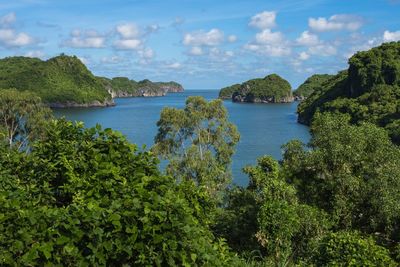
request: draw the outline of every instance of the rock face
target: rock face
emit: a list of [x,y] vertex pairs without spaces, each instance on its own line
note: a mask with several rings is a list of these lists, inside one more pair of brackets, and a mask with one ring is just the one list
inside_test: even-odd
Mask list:
[[175,82],[153,82],[149,80],[144,80],[137,82],[129,79],[125,77],[117,77],[110,79],[103,77],[98,77],[98,78],[111,96],[114,98],[139,97],[155,97],[164,96],[168,93],[175,93],[184,91],[183,86]]
[[290,84],[285,80],[279,76],[275,74],[271,74],[261,79],[253,79],[245,82],[241,84],[238,84],[221,89],[219,96],[220,98],[225,99],[232,98],[230,99],[234,102],[261,103],[289,103],[294,101]]
[[48,103],[48,106],[51,108],[80,108],[99,107],[106,107],[115,106],[115,102],[111,99],[103,102],[98,101],[94,101],[90,103],[86,103],[82,104],[83,103],[69,102],[70,101],[59,103],[61,102]]

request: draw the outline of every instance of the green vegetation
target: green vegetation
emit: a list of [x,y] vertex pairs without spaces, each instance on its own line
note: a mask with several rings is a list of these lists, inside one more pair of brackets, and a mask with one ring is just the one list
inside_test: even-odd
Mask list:
[[293,92],[293,95],[298,97],[305,98],[309,97],[313,92],[319,88],[323,87],[325,82],[330,79],[334,75],[322,74],[315,74],[310,77]]
[[241,84],[242,85],[237,84],[221,89],[218,97],[225,99],[231,97],[233,102],[240,102],[263,103],[269,103],[292,102],[293,100],[292,93],[290,84],[285,80],[279,76],[275,74],[271,74],[261,79],[255,79],[247,81]]
[[188,188],[183,184],[178,186],[172,178],[161,174],[157,168],[157,159],[152,153],[138,151],[137,147],[127,142],[122,135],[109,129],[102,130],[99,126],[85,130],[82,123],[75,124],[64,120],[50,121],[46,129],[46,138],[42,141],[33,141],[30,153],[26,154],[1,146],[0,161],[0,261],[2,265],[48,266],[52,265],[75,266],[121,266],[125,265],[156,266],[176,265],[183,266],[205,265],[212,266],[235,266],[238,260],[228,249],[222,240],[215,239],[210,231],[203,225],[192,207],[201,205],[193,199],[187,200],[184,193]]
[[103,77],[97,77],[103,85],[113,96],[118,97],[128,97],[151,96],[162,96],[169,92],[183,92],[183,87],[179,84],[173,81],[169,82],[152,82],[146,79],[138,82],[129,79],[125,77],[117,77],[110,79]]
[[[189,97],[184,109],[164,108],[161,114],[153,151],[140,151],[119,133],[99,126],[85,129],[82,123],[72,123],[64,119],[53,120],[41,115],[38,98],[30,93],[19,94],[14,90],[4,90],[0,96],[1,112],[27,128],[29,134],[31,118],[37,118],[40,135],[32,134],[24,151],[9,143],[7,137],[0,140],[0,265],[133,266],[353,266],[397,266],[400,261],[400,148],[391,142],[386,130],[371,123],[351,124],[351,116],[332,113],[316,113],[311,126],[312,137],[308,146],[295,140],[285,145],[283,159],[279,162],[268,156],[259,157],[256,166],[248,166],[243,170],[249,177],[249,185],[245,188],[227,185],[230,180],[229,166],[239,135],[234,125],[227,121],[227,113],[221,100],[207,101],[200,97]],[[166,176],[158,170],[158,157],[167,160]],[[26,110],[39,116],[30,116]]]
[[[388,126],[377,123],[379,116],[355,120],[359,114],[388,114],[390,119],[398,115],[398,61],[400,43],[390,43],[369,51],[356,54],[350,61],[350,68],[322,82],[298,109],[311,117],[311,141],[306,145],[295,139],[283,146],[283,159],[278,162],[270,156],[259,157],[255,166],[247,166],[243,170],[249,177],[248,187],[229,186],[231,176],[229,167],[239,135],[235,126],[227,120],[228,115],[221,100],[207,101],[200,97],[188,97],[185,109],[165,108],[161,112],[154,148],[150,151],[141,151],[121,134],[98,126],[87,129],[80,123],[51,119],[37,96],[30,92],[20,92],[14,89],[0,91],[0,251],[0,265],[9,266],[205,266],[400,266],[400,147],[392,142],[393,132],[387,131]],[[158,168],[159,158],[167,161],[166,174],[161,173]],[[391,129],[399,131],[396,119]],[[121,87],[127,80],[117,78]]]
[[337,113],[345,113],[350,115],[352,123],[366,122],[370,122],[385,128],[389,133],[394,142],[400,143],[400,51],[400,42],[385,43],[380,46],[364,52],[359,52],[349,59],[349,70],[341,72],[324,83],[321,87],[317,88],[309,98],[301,103],[298,108],[299,118],[299,122],[309,124],[317,110],[322,112],[327,111]]
[[222,99],[232,99],[233,94],[239,90],[241,86],[240,84],[237,84],[223,88],[219,91],[219,98]]
[[76,56],[72,57],[61,55],[45,61],[36,58],[18,57],[12,57],[0,59],[0,89],[14,88],[21,91],[28,91],[36,93],[43,101],[51,106],[56,106],[64,104],[75,105],[108,105],[112,104],[112,100],[109,94],[98,80]]
[[249,175],[249,186],[245,188],[234,188],[228,193],[222,210],[213,228],[216,235],[227,239],[228,244],[243,257],[253,257],[253,265],[278,266],[285,265],[324,266],[339,265],[396,266],[395,261],[398,257],[400,210],[400,149],[392,143],[385,130],[369,123],[358,126],[349,124],[349,117],[330,114],[317,115],[312,125],[312,139],[308,146],[294,140],[284,146],[284,156],[280,164],[268,156],[260,158],[257,165],[247,167],[243,170]]
[[20,92],[15,89],[10,89],[8,90],[0,90],[0,142],[4,142],[8,144],[9,148],[15,148],[19,150],[26,149],[27,145],[31,140],[38,139],[43,133],[44,122],[51,117],[51,111],[43,105],[40,98],[31,92]]
[[227,121],[227,111],[221,100],[215,100],[208,102],[203,97],[189,97],[186,101],[185,109],[165,108],[161,111],[160,119],[157,123],[158,129],[158,133],[155,139],[154,151],[163,159],[168,159],[167,173],[173,176],[179,181],[193,180],[197,185],[201,187],[214,198],[218,198],[221,193],[231,181],[231,177],[229,169],[231,158],[235,150],[235,146],[238,142],[240,137],[236,127]]

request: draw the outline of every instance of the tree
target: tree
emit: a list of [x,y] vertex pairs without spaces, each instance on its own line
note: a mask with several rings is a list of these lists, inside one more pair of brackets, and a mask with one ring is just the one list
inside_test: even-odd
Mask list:
[[311,126],[312,138],[308,147],[298,142],[292,142],[285,146],[283,165],[285,178],[297,188],[299,198],[302,202],[319,207],[330,214],[338,229],[358,229],[365,233],[379,233],[387,238],[399,241],[400,219],[400,149],[392,143],[387,133],[384,129],[368,123],[364,123],[360,125],[350,125],[350,116],[326,113],[322,114],[317,113]]
[[388,250],[383,247],[376,244],[375,240],[371,237],[363,237],[359,232],[345,232],[340,232],[327,234],[322,240],[317,248],[313,253],[312,263],[318,266],[394,266],[399,266],[391,258]]
[[160,119],[157,123],[158,129],[158,133],[155,139],[154,151],[163,159],[168,160],[167,173],[173,176],[179,181],[191,180],[195,181],[198,186],[204,187],[207,192],[212,196],[217,196],[226,186],[231,179],[229,167],[231,162],[231,158],[235,150],[235,146],[239,140],[239,134],[235,126],[227,120],[227,112],[221,100],[214,100],[207,102],[203,97],[189,97],[186,102],[185,109],[168,108],[164,108],[161,113]]
[[172,177],[162,175],[157,168],[158,159],[150,152],[138,151],[137,147],[129,143],[121,134],[110,129],[102,130],[100,126],[85,130],[82,123],[75,124],[64,120],[51,121],[46,129],[46,139],[34,142],[30,153],[20,153],[14,150],[0,155],[0,265],[52,266],[56,265],[77,266],[187,266],[207,265],[212,266],[235,266],[239,264],[237,258],[231,254],[222,240],[215,239],[211,233],[194,215],[191,205]]
[[22,92],[14,89],[6,90],[0,89],[0,138],[6,142],[10,148],[25,149],[29,141],[30,141],[42,135],[44,124],[51,115],[51,111],[43,105],[40,98],[33,93],[29,92]]

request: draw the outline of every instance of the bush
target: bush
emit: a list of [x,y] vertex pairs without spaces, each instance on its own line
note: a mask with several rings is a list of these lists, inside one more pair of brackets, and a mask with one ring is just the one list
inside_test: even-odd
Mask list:
[[0,157],[0,257],[1,265],[77,265],[81,266],[96,265],[152,265],[156,266],[175,265],[202,265],[221,266],[234,264],[234,258],[221,240],[216,240],[195,215],[192,208],[171,177],[161,175],[157,168],[157,159],[149,152],[139,152],[135,146],[128,143],[122,135],[109,129],[103,130],[99,127],[86,129],[80,124],[60,120],[52,122],[48,128],[45,141],[34,143],[30,155],[23,155],[11,150]]

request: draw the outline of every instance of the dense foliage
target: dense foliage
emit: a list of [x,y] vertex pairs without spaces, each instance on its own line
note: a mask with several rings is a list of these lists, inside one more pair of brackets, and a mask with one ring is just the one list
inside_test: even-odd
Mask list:
[[222,88],[219,94],[220,98],[228,98],[229,95],[231,95],[232,100],[238,102],[266,102],[271,103],[286,102],[290,102],[293,100],[292,96],[291,85],[285,80],[276,74],[272,74],[265,77],[266,78],[253,79],[245,82],[240,85],[237,84],[233,86]]
[[28,91],[36,93],[44,102],[49,104],[70,102],[80,104],[88,104],[96,101],[102,103],[111,101],[111,97],[104,87],[77,57],[72,57],[61,55],[45,61],[36,58],[20,57],[11,57],[0,59],[0,89],[14,88],[21,91]]
[[[0,266],[52,266],[56,265],[79,266],[285,266],[400,266],[400,148],[392,142],[393,132],[400,131],[397,119],[385,125],[378,123],[380,116],[391,112],[387,119],[398,118],[399,86],[397,63],[400,43],[389,43],[368,52],[359,53],[350,60],[351,68],[322,82],[298,109],[310,118],[311,141],[306,145],[295,139],[283,146],[283,158],[279,162],[268,156],[259,157],[256,165],[243,168],[249,179],[248,187],[229,186],[231,159],[239,137],[236,127],[228,121],[228,115],[221,100],[206,101],[203,97],[188,97],[184,109],[164,108],[161,112],[155,144],[151,151],[140,151],[119,133],[97,126],[86,130],[82,123],[48,119],[39,98],[31,93],[4,89],[0,93],[0,139]],[[158,157],[167,160],[166,176],[158,170]],[[18,149],[21,136],[26,138],[26,150]],[[356,119],[363,114],[371,114],[368,118]],[[121,78],[120,85],[127,81]]]
[[249,175],[249,184],[247,188],[233,188],[229,192],[223,209],[217,218],[213,230],[217,236],[225,237],[229,245],[244,257],[256,254],[261,262],[271,265],[283,265],[292,264],[325,266],[330,265],[348,265],[395,266],[394,260],[398,260],[400,239],[400,149],[392,143],[386,131],[372,124],[351,125],[349,115],[318,114],[311,127],[312,137],[309,145],[305,145],[298,141],[292,141],[284,146],[284,156],[280,164],[270,157],[261,157],[256,166],[248,166],[243,171]]
[[297,88],[293,93],[294,97],[295,96],[306,98],[310,96],[313,92],[319,88],[321,88],[326,81],[334,75],[322,74],[315,74],[310,77],[306,79],[306,81]]
[[313,116],[317,110],[349,114],[353,123],[362,122],[370,122],[382,127],[386,128],[394,142],[400,143],[400,42],[385,43],[380,46],[364,52],[359,52],[349,59],[349,70],[341,72],[327,81],[312,93],[309,98],[300,104],[298,110],[300,122],[309,124]]
[[73,266],[117,266],[128,265],[155,266],[176,265],[193,266],[197,265],[220,266],[228,266],[235,265],[235,258],[221,240],[215,239],[194,211],[194,207],[198,206],[194,200],[187,201],[184,191],[189,189],[179,187],[171,177],[160,174],[157,168],[157,159],[151,153],[138,151],[135,145],[128,143],[122,135],[109,129],[102,130],[99,126],[84,130],[82,123],[76,124],[63,120],[51,121],[46,129],[46,140],[33,142],[30,154],[21,153],[1,146],[0,165],[0,265],[52,266],[56,265]]

